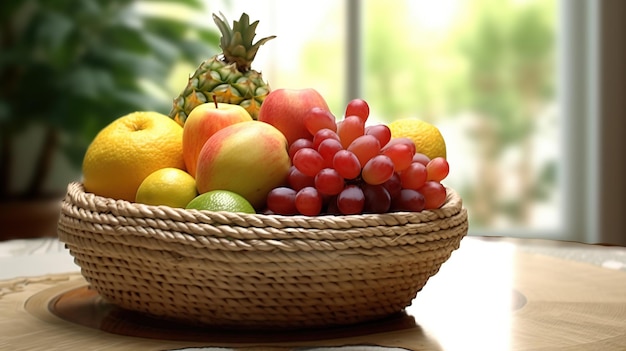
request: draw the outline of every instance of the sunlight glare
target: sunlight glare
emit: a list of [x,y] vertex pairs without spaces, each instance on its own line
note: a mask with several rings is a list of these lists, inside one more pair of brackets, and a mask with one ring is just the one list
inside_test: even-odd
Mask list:
[[445,31],[451,27],[457,14],[461,9],[461,4],[460,0],[441,0],[437,1],[421,0],[407,1],[411,18],[416,19],[415,23],[427,30],[438,31]]

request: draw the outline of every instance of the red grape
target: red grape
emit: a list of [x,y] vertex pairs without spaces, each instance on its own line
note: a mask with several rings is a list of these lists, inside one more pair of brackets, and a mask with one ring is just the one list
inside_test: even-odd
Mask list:
[[362,135],[355,139],[347,148],[347,150],[355,154],[359,160],[361,167],[365,166],[366,163],[373,157],[379,154],[380,150],[380,144],[378,140],[375,136],[369,135]]
[[348,150],[341,150],[337,151],[333,159],[333,168],[336,169],[341,176],[346,179],[354,179],[358,177],[361,172],[361,167],[358,159],[356,155]]
[[314,107],[306,113],[303,119],[304,124],[307,130],[313,135],[318,131],[322,129],[329,129],[335,131],[337,130],[337,128],[335,120],[335,116],[329,111],[321,107]]
[[438,157],[431,160],[427,155],[416,151],[416,146],[411,138],[403,137],[392,138],[390,128],[384,124],[366,126],[370,111],[367,102],[362,99],[353,99],[346,106],[344,118],[338,121],[328,109],[314,107],[303,117],[303,122],[312,137],[297,139],[290,145],[288,150],[292,165],[287,178],[288,186],[279,186],[270,191],[266,198],[267,212],[284,215],[301,214],[315,217],[321,213],[350,215],[362,213],[383,213],[391,211],[417,211],[440,208],[446,201],[446,188],[440,182],[449,175],[449,164],[445,158]]
[[323,158],[325,162],[324,161],[324,166],[328,168],[333,168],[333,159],[335,155],[338,151],[343,149],[341,143],[335,139],[329,138],[322,141],[318,146],[317,150]]
[[323,203],[322,199],[322,195],[313,187],[305,187],[297,192],[295,198],[295,205],[299,213],[310,216],[314,216],[318,215],[321,211]]
[[327,200],[326,213],[329,214],[340,215],[341,213],[338,208],[337,203],[337,196],[331,196],[327,198]]
[[356,116],[360,118],[365,124],[369,116],[370,111],[369,106],[365,100],[357,98],[352,100],[348,102],[345,113],[344,117],[352,116]]
[[407,211],[418,212],[422,211],[425,207],[425,197],[419,192],[415,190],[411,189],[402,189],[399,195],[392,200],[391,209],[394,211]]
[[296,190],[289,187],[278,187],[273,189],[268,193],[266,201],[268,209],[277,214],[284,215],[292,215],[298,213],[295,204]]
[[401,183],[403,188],[409,189],[416,190],[423,186],[427,179],[427,175],[426,166],[418,162],[412,162],[407,169],[403,170],[400,174]]
[[346,148],[350,145],[351,142],[360,136],[364,135],[364,123],[359,117],[355,116],[347,116],[338,126],[337,131],[337,135],[338,135],[343,147]]
[[413,157],[413,162],[418,162],[424,165],[425,167],[430,162],[430,158],[424,154],[420,153],[415,153]]
[[304,148],[297,151],[294,156],[292,160],[293,165],[302,173],[308,176],[314,177],[324,166],[324,160],[322,156],[315,150],[311,148]]
[[312,148],[317,150],[321,142],[327,139],[334,139],[339,141],[339,137],[336,132],[333,131],[329,129],[320,129],[313,137],[313,146]]
[[394,165],[392,161],[388,156],[382,155],[377,155],[369,160],[363,168],[361,174],[364,181],[369,184],[375,185],[382,184],[390,178],[394,173]]
[[449,165],[446,159],[442,157],[437,157],[430,160],[426,166],[427,174],[427,180],[433,180],[439,182],[446,178],[449,172]]
[[309,186],[314,187],[314,177],[308,176],[299,171],[295,166],[292,166],[288,175],[288,180],[289,186],[293,189],[297,191],[305,187]]
[[414,154],[416,152],[416,148],[414,143],[411,139],[404,137],[401,137],[397,138],[391,138],[387,144],[382,147],[383,151],[388,148],[394,145],[399,143],[402,144],[406,144],[410,148],[412,153]]
[[409,167],[413,159],[413,153],[411,152],[411,148],[407,145],[402,143],[398,143],[385,148],[382,152],[382,154],[386,155],[392,159],[396,171],[402,171]]
[[400,175],[396,172],[394,172],[394,174],[385,182],[382,185],[388,192],[392,198],[396,197],[399,195],[400,191],[402,188]]
[[382,185],[377,185],[363,184],[361,188],[362,188],[365,198],[363,213],[384,213],[388,211],[390,207],[391,203],[391,197],[389,193],[386,188]]
[[436,181],[426,181],[424,185],[418,190],[425,198],[425,209],[436,209],[441,207],[445,202],[447,196],[445,187],[440,183]]
[[384,124],[376,124],[378,125],[366,126],[365,129],[365,135],[372,135],[376,137],[379,141],[381,147],[387,144],[391,139],[391,132],[388,126]]
[[343,189],[345,185],[344,179],[335,169],[329,168],[324,168],[316,175],[314,179],[315,183],[315,188],[323,195],[336,195],[340,193]]
[[313,148],[313,141],[309,139],[303,138],[302,138],[295,140],[289,147],[288,152],[290,159],[293,159],[293,157],[297,151],[301,149],[306,147],[311,148]]
[[357,214],[362,213],[364,207],[365,197],[363,192],[361,188],[355,185],[348,185],[339,193],[336,200],[337,202],[337,206],[340,212],[345,215]]

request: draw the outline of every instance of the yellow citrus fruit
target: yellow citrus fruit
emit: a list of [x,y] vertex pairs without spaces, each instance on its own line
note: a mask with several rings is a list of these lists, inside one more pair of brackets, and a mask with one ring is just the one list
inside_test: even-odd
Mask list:
[[185,169],[182,151],[182,140],[183,128],[172,119],[165,115],[155,112],[144,111],[131,113],[115,120],[100,131],[89,146],[84,157],[82,165],[83,182],[86,191],[102,196],[130,201],[135,201],[137,189],[144,179],[153,172],[159,169],[169,167]]
[[172,207],[185,208],[188,203],[198,195],[195,180],[190,174],[180,169],[168,167],[160,169],[152,173],[145,178],[138,188],[135,202],[151,205],[164,205]]
[[251,204],[242,196],[233,192],[225,190],[214,190],[199,195],[189,202],[186,208],[191,209],[218,211],[238,212],[251,213],[255,213],[255,210]]
[[391,136],[394,138],[405,137],[413,140],[416,147],[416,152],[424,154],[431,159],[438,157],[446,158],[446,146],[445,141],[439,129],[433,125],[420,119],[412,118],[405,118],[391,122],[388,126],[391,132]]

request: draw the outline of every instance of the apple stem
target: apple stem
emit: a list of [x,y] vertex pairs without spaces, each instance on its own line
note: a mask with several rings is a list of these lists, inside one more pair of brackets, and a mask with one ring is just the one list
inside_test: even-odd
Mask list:
[[212,95],[216,110],[218,107],[218,103],[216,94],[214,94]]

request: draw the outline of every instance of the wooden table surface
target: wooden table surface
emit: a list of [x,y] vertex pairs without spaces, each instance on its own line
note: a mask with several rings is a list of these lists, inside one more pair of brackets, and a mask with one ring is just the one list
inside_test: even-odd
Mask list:
[[469,236],[462,240],[461,246],[426,285],[406,311],[383,320],[352,326],[322,330],[256,332],[179,326],[140,318],[108,305],[89,289],[63,245],[54,239],[19,240],[0,243],[0,350],[102,349],[107,350],[209,350],[213,351],[244,350],[354,351],[415,350],[626,350],[626,248],[590,245],[553,241]]

